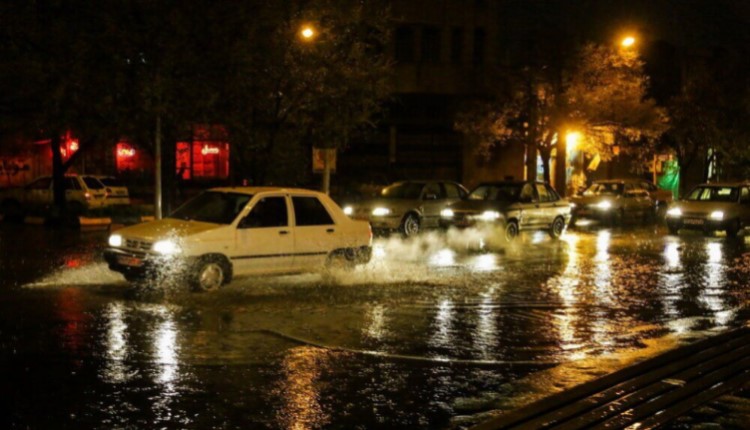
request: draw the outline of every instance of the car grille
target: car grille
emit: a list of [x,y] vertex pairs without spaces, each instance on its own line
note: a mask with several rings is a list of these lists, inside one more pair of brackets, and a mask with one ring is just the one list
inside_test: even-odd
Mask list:
[[142,251],[147,251],[151,250],[152,244],[151,242],[143,241],[138,241],[140,240],[125,238],[125,248],[132,249]]

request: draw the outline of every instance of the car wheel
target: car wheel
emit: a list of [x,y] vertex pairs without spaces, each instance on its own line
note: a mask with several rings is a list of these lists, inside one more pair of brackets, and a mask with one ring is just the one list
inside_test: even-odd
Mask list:
[[518,236],[519,232],[519,227],[517,221],[509,221],[506,225],[504,231],[504,237],[507,242],[511,242]]
[[738,234],[740,230],[740,225],[739,220],[734,220],[725,230],[727,237],[736,237]]
[[205,292],[214,291],[221,287],[228,278],[228,269],[226,264],[218,258],[212,257],[200,259],[193,274],[192,282],[194,289]]
[[412,237],[418,234],[420,230],[420,221],[416,214],[412,213],[408,213],[403,219],[400,227],[401,234],[405,237]]
[[668,222],[667,227],[669,234],[673,235],[677,235],[679,231],[679,227],[675,225],[669,223]]
[[565,223],[564,218],[560,217],[554,218],[554,220],[549,230],[549,235],[554,239],[560,238],[565,228]]

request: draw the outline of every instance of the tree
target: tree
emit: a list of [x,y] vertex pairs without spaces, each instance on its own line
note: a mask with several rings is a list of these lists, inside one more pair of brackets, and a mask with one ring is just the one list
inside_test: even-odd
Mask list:
[[[525,143],[534,155],[537,150],[542,160],[545,182],[550,180],[550,161],[553,149],[560,146],[567,131],[573,129],[588,137],[586,151],[600,155],[605,160],[612,157],[613,147],[602,137],[606,134],[616,135],[620,141],[641,142],[655,138],[665,129],[665,115],[646,95],[647,80],[642,70],[642,63],[634,55],[601,45],[587,44],[579,52],[573,67],[558,61],[555,67],[541,66],[535,69],[526,67],[505,78],[507,91],[495,93],[492,99],[471,104],[457,116],[456,129],[478,140],[482,152],[486,153],[513,141]],[[558,184],[558,189],[564,194],[564,184]]]
[[[389,37],[387,12],[380,3],[345,0],[325,0],[312,2],[260,3],[254,5],[253,13],[261,25],[251,26],[232,48],[228,68],[230,72],[222,97],[225,102],[221,112],[237,145],[236,160],[241,171],[249,172],[254,183],[306,183],[309,175],[309,156],[312,147],[345,148],[351,134],[370,125],[389,93],[389,74],[391,66],[385,54],[385,46]],[[316,35],[309,40],[302,40],[298,34],[303,25],[311,25]]]

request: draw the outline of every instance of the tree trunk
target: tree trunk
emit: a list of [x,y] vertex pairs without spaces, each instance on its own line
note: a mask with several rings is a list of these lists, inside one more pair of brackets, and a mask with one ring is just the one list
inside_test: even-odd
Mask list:
[[558,130],[557,133],[556,154],[555,177],[555,186],[556,190],[561,197],[565,197],[567,194],[567,144],[563,130]]
[[539,147],[539,154],[542,161],[543,173],[543,178],[546,183],[550,184],[550,169],[551,147]]
[[64,215],[66,211],[66,206],[64,176],[66,168],[63,163],[61,148],[62,139],[59,133],[53,133],[50,142],[50,146],[52,154],[52,165],[53,205],[52,216],[58,218]]

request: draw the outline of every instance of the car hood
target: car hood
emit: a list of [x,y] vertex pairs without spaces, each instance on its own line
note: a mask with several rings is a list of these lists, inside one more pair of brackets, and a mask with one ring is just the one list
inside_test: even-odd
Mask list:
[[464,200],[456,203],[448,207],[455,211],[479,213],[489,210],[503,211],[503,210],[512,209],[517,203],[512,202],[477,200]]
[[163,219],[130,226],[116,231],[116,233],[126,237],[133,237],[148,241],[154,241],[168,237],[184,237],[193,235],[218,228],[224,226],[219,224],[195,221],[189,221],[172,218],[165,218]]
[[617,195],[607,194],[601,194],[603,195],[581,196],[577,196],[570,198],[570,201],[575,204],[581,206],[583,205],[594,204],[607,200],[612,201],[619,199]]
[[726,202],[698,201],[680,201],[673,203],[671,207],[679,207],[683,214],[687,213],[709,215],[711,212],[719,210],[729,213],[738,209],[738,203]]
[[351,205],[352,207],[369,208],[381,207],[393,209],[396,208],[409,208],[421,205],[420,204],[420,200],[412,199],[380,198],[374,198],[370,199],[366,199]]

